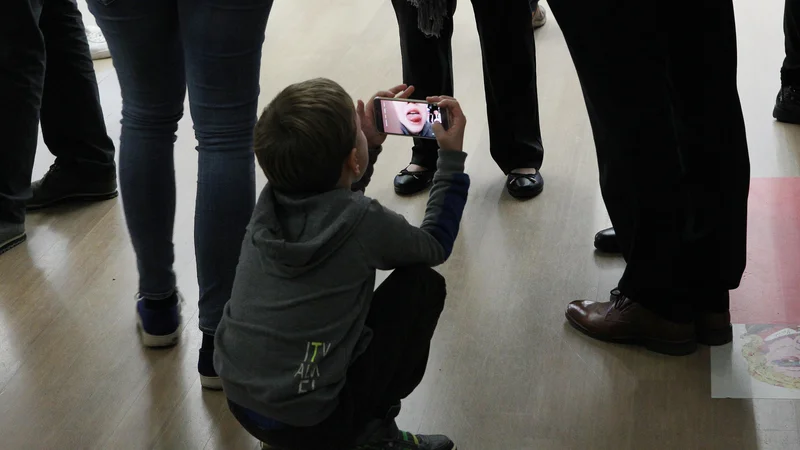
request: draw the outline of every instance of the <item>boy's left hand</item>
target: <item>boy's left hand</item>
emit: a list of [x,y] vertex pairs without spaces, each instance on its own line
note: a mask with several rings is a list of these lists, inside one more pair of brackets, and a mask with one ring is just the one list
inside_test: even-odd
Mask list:
[[381,91],[372,96],[366,104],[360,99],[357,104],[357,113],[359,116],[362,130],[367,140],[369,148],[376,148],[384,143],[387,134],[380,133],[377,128],[375,123],[374,108],[374,98],[380,97],[408,98],[414,91],[414,87],[403,84],[394,87],[386,91]]

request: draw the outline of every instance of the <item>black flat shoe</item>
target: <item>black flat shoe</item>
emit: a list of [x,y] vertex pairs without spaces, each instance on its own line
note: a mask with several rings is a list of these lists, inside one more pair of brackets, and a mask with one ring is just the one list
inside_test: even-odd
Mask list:
[[507,178],[507,190],[512,197],[519,199],[529,199],[537,196],[542,193],[544,186],[544,182],[541,175],[538,171],[534,174],[528,174],[510,173]]
[[800,124],[800,89],[793,86],[783,86],[778,94],[772,116],[780,122],[794,124]]
[[432,183],[435,172],[435,170],[427,170],[411,172],[407,168],[400,171],[394,180],[394,186],[395,192],[399,195],[412,195],[420,192],[429,187]]
[[594,238],[594,246],[598,251],[606,253],[621,253],[621,252],[614,228],[608,228],[598,232]]

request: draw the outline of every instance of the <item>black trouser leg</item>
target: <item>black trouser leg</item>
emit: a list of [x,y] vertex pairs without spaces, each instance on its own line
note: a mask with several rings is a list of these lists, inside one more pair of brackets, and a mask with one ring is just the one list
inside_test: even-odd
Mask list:
[[786,55],[781,70],[781,77],[782,85],[787,85],[800,86],[800,0],[785,0],[784,24],[785,44],[785,51]]
[[544,157],[539,118],[536,73],[536,53],[530,11],[525,2],[511,1],[472,0],[481,44],[491,152],[493,158],[505,174],[516,168],[540,168]]
[[750,168],[744,121],[737,86],[737,51],[734,13],[732,1],[705,1],[696,8],[688,28],[670,30],[668,48],[668,65],[672,104],[683,171],[681,181],[685,197],[682,204],[685,220],[681,233],[681,244],[679,280],[687,291],[694,310],[702,312],[727,312],[729,308],[728,290],[738,287],[746,264],[747,204],[750,175]]
[[[749,166],[743,124],[735,83],[735,38],[731,3],[707,0],[681,29],[688,40],[674,37],[669,19],[652,4],[630,0],[618,0],[608,4],[554,0],[549,3],[560,24],[573,57],[583,89],[596,143],[602,193],[628,265],[619,285],[622,292],[669,320],[690,321],[693,309],[707,309],[688,294],[700,289],[715,293],[737,287],[744,268],[747,190],[749,181]],[[711,40],[703,37],[710,26],[717,35]],[[687,258],[697,258],[700,262],[687,262]]]
[[100,101],[95,73],[80,12],[74,0],[47,0],[42,11],[40,26],[45,42],[47,63],[41,111],[41,125],[44,140],[59,166],[79,172],[83,176],[96,176],[104,178],[115,176],[114,146],[107,133]]
[[[387,410],[411,394],[421,381],[427,366],[430,344],[445,302],[446,287],[444,278],[430,267],[396,269],[376,290],[365,325],[373,331],[372,341],[366,352],[358,358],[348,372],[348,384],[352,394],[365,406],[359,409],[370,417],[383,417]],[[373,411],[368,411],[373,404]]]
[[12,0],[4,3],[0,17],[0,135],[2,139],[0,143],[0,221],[23,223],[25,215],[25,202],[30,196],[31,175],[37,143],[39,114],[42,98],[45,68],[45,53],[44,40],[38,24],[42,8],[42,0]]
[[346,383],[339,396],[340,405],[330,417],[318,425],[305,428],[287,428],[279,430],[262,430],[236,405],[231,406],[232,411],[245,428],[258,439],[280,448],[343,449],[360,435],[370,421],[385,418],[388,412],[415,389],[423,378],[427,364],[431,340],[444,305],[446,290],[444,278],[431,268],[396,269],[375,292],[365,324],[372,332],[371,342],[363,354],[358,357],[348,370]]
[[[408,0],[392,0],[399,28],[404,83],[415,86],[414,99],[422,99],[435,95],[453,95],[453,74],[451,40],[453,31],[452,14],[455,10],[456,2],[451,0],[449,6],[451,14],[446,21],[439,37],[428,37],[418,29],[417,8],[411,5]],[[438,143],[433,139],[414,139],[413,153],[411,162],[429,169],[435,169],[438,156]]]

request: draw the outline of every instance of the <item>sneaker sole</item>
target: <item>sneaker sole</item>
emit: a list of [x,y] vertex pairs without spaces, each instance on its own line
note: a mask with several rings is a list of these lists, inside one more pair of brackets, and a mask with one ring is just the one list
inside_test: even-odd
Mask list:
[[4,242],[0,243],[0,254],[2,254],[21,244],[27,240],[27,236],[24,232],[23,234],[10,239]]
[[110,51],[108,50],[104,50],[102,51],[96,51],[91,53],[92,60],[97,60],[106,59],[111,57]]
[[656,353],[672,356],[687,356],[694,353],[697,348],[697,341],[673,342],[667,342],[637,337],[625,337],[610,339],[591,332],[573,320],[569,315],[565,314],[566,319],[571,326],[583,334],[597,340],[605,342],[620,344],[641,346]]
[[773,111],[773,117],[778,121],[783,123],[794,124],[800,124],[800,114],[786,110],[776,105]]
[[221,379],[218,377],[211,377],[200,375],[200,381],[202,388],[210,390],[220,391],[223,390]]
[[108,200],[118,197],[119,193],[115,190],[113,193],[93,194],[79,193],[61,197],[47,202],[36,204],[27,204],[25,208],[29,211],[39,210],[67,203],[88,202],[96,202]]
[[137,328],[139,332],[141,340],[143,346],[150,348],[162,348],[175,346],[179,342],[180,327],[173,333],[166,335],[151,335],[144,330],[141,319],[137,313]]

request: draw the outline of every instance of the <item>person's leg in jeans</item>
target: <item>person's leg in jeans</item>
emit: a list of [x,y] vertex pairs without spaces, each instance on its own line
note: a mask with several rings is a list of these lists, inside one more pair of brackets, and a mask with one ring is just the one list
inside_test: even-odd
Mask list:
[[42,7],[42,0],[13,0],[3,5],[3,12],[0,16],[0,106],[0,133],[3,137],[0,147],[0,254],[24,241],[25,203],[30,196],[31,175],[37,145],[38,125],[44,83],[45,63],[44,39],[38,25]]
[[490,0],[472,0],[482,51],[491,151],[493,159],[508,177],[507,186],[510,194],[518,198],[531,198],[542,192],[544,182],[539,173],[544,155],[539,119],[536,77],[536,53],[532,25],[527,15],[528,10],[523,2],[494,2]]
[[785,58],[780,72],[781,80],[781,89],[778,95],[773,115],[776,119],[782,122],[800,124],[800,0],[785,0],[784,23],[785,45]]
[[199,370],[205,387],[222,388],[213,368],[213,337],[225,306],[230,296],[243,238],[255,204],[255,181],[253,145],[253,129],[256,121],[262,46],[272,0],[214,0],[199,3],[191,0],[178,0],[181,34],[184,52],[191,113],[198,145],[199,160],[195,220],[195,245],[199,291],[199,326],[205,336],[200,355]]
[[[444,305],[446,294],[445,279],[431,268],[417,267],[396,270],[376,289],[365,325],[372,330],[373,336],[368,348],[348,369],[346,383],[339,397],[340,405],[329,418],[314,427],[273,430],[262,429],[241,410],[234,405],[231,410],[249,432],[262,441],[280,448],[340,448],[344,446],[363,445],[366,441],[399,438],[392,421],[399,411],[398,404],[420,384],[426,370],[431,340]],[[452,444],[447,438],[440,436],[418,436],[419,441],[428,446],[412,447],[424,449],[450,449]]]
[[108,42],[120,84],[122,100],[122,128],[120,140],[120,184],[126,221],[136,255],[139,275],[139,301],[137,307],[144,346],[156,347],[174,345],[178,339],[180,322],[176,278],[173,271],[174,251],[172,242],[176,200],[173,150],[178,122],[182,115],[186,88],[182,44],[180,39],[176,1],[167,0],[143,0],[134,2],[106,0],[89,0],[89,6]]
[[[404,83],[416,87],[412,98],[421,99],[435,95],[453,95],[453,74],[451,41],[453,32],[453,23],[452,16],[455,11],[456,0],[448,0],[449,16],[444,22],[440,35],[436,37],[427,37],[418,27],[418,9],[407,0],[392,0],[399,28]],[[394,182],[395,190],[400,195],[409,195],[419,192],[429,186],[432,181],[438,157],[438,143],[433,139],[414,139],[414,144],[411,165],[399,173]]]
[[99,96],[97,83],[81,15],[74,0],[48,0],[43,9],[40,21],[40,27],[44,36],[46,51],[46,70],[41,112],[41,124],[44,141],[57,160],[43,180],[33,183],[33,197],[28,203],[28,209],[42,208],[64,200],[99,200],[117,197],[116,166],[114,160],[114,146],[107,133]]

